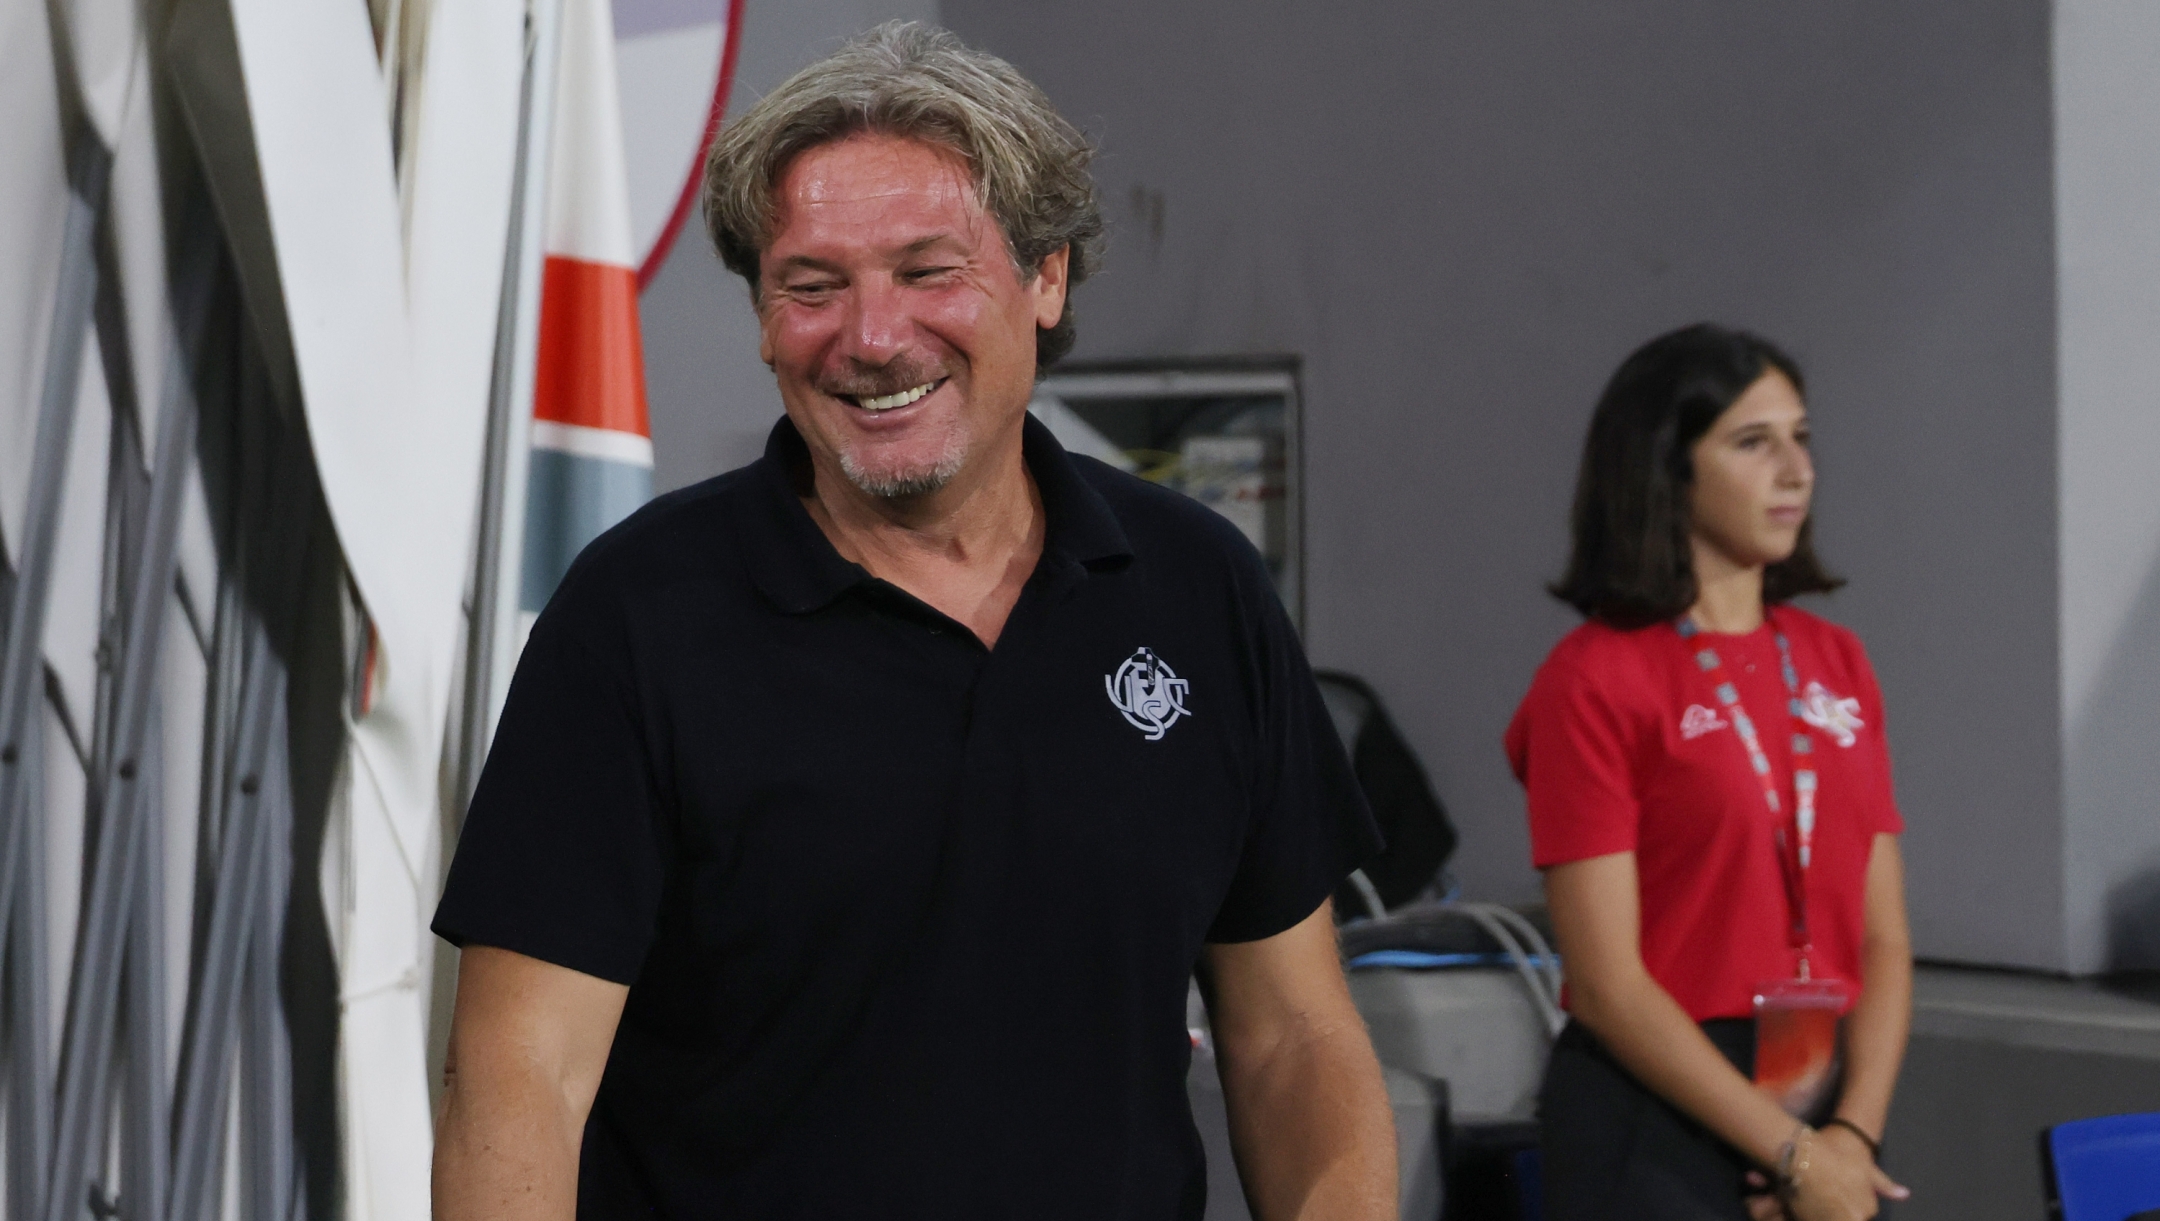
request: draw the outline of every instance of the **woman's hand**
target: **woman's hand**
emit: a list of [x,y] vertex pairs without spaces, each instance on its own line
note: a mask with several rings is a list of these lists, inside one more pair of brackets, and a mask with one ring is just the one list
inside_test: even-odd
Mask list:
[[1864,1221],[1877,1215],[1880,1198],[1903,1199],[1910,1193],[1887,1176],[1873,1162],[1870,1149],[1857,1136],[1836,1126],[1818,1132],[1811,1130],[1800,1136],[1801,1148],[1795,1152],[1794,1187],[1788,1194],[1786,1207],[1793,1221]]

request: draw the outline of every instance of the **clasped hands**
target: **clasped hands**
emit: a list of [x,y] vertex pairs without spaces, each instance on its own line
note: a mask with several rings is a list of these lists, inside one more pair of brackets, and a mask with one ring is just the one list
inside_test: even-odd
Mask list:
[[1796,1136],[1790,1189],[1781,1196],[1773,1191],[1770,1176],[1760,1171],[1749,1171],[1747,1204],[1752,1221],[1864,1221],[1877,1215],[1880,1199],[1902,1200],[1909,1196],[1909,1190],[1895,1182],[1875,1164],[1870,1148],[1857,1134],[1833,1125],[1820,1130],[1805,1128]]

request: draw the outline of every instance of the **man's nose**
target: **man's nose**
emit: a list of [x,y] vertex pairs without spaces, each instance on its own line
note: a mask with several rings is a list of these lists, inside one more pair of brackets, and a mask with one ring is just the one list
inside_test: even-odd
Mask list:
[[850,293],[843,342],[843,355],[864,365],[883,366],[906,350],[912,342],[913,323],[905,308],[903,297],[895,285],[872,278]]

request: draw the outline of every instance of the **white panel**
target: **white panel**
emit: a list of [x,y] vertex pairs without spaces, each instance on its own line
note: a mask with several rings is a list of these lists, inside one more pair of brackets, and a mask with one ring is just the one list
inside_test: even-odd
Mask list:
[[[343,553],[381,641],[370,712],[355,723],[346,770],[351,909],[331,912],[344,994],[340,1072],[347,1168],[345,1214],[359,1221],[426,1216],[430,1145],[419,968],[435,881],[438,780],[478,479],[487,356],[491,348],[502,247],[500,210],[509,198],[504,152],[515,141],[515,71],[502,68],[521,51],[522,8],[510,3],[440,6],[429,40],[417,169],[411,285],[390,149],[387,107],[365,7],[292,5],[288,0],[235,0],[232,8],[261,178],[313,452]],[[446,328],[416,341],[414,325]]]
[[0,283],[7,286],[0,294],[0,547],[14,548],[23,528],[38,407],[66,207],[65,164],[46,10],[43,3],[0,3],[0,154],[8,167],[0,176]]
[[2152,725],[2160,719],[2160,480],[2153,471],[2160,454],[2160,5],[2063,0],[2055,6],[2055,127],[2059,285],[2061,629],[2067,964],[2072,971],[2160,967],[2160,752],[2152,747]]
[[181,501],[181,514],[176,545],[178,575],[186,584],[206,640],[215,627],[218,562],[214,526],[211,519],[199,465],[191,462],[188,484]]
[[46,659],[58,676],[71,712],[83,733],[88,734],[95,704],[96,668],[106,516],[106,489],[112,421],[98,338],[94,333],[83,349],[83,366],[54,551],[44,641]]
[[406,258],[414,382],[426,428],[426,483],[434,539],[403,539],[403,546],[427,559],[427,582],[410,595],[430,609],[431,629],[456,635],[458,625],[442,616],[455,613],[465,582],[481,472],[517,145],[524,9],[523,0],[468,0],[432,9],[416,147],[411,153],[411,212]]
[[563,0],[563,31],[552,137],[551,171],[545,229],[546,253],[621,266],[636,266],[624,167],[620,105],[611,17],[606,0]]
[[84,102],[89,115],[107,149],[118,146],[131,98],[141,80],[136,27],[137,17],[135,0],[78,0],[62,6],[68,26]]
[[695,177],[719,75],[726,36],[726,22],[711,22],[620,40],[616,45],[621,93],[622,144],[627,175],[634,247],[641,264],[657,241],[688,182]]
[[2065,714],[2072,722],[2089,702],[2160,551],[2160,481],[2152,474],[2160,452],[2160,5],[2065,0],[2057,6],[2056,51],[2059,319],[2061,342],[2064,621],[2063,646]]
[[[165,186],[161,183],[156,124],[147,89],[137,88],[125,115],[116,151],[108,204],[115,236],[129,341],[129,353],[146,454],[154,446],[162,385],[171,356],[172,332],[165,246]],[[132,49],[138,62],[147,54],[138,42]]]
[[653,465],[653,448],[650,439],[630,433],[535,419],[531,427],[531,447],[648,468]]

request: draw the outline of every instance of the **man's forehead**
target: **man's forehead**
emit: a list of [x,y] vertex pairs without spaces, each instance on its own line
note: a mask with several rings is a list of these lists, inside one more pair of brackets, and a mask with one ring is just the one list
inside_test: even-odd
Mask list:
[[977,197],[967,165],[954,151],[926,142],[880,134],[861,134],[807,150],[790,161],[777,185],[772,238],[764,253],[823,263],[841,257],[840,246],[897,257],[942,246],[972,249],[993,238],[995,230]]
[[865,205],[876,209],[897,206],[950,207],[980,211],[966,161],[950,149],[916,140],[878,134],[860,134],[804,151],[790,161],[780,178],[775,200],[783,213],[798,207]]

